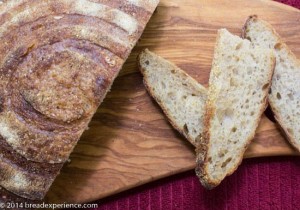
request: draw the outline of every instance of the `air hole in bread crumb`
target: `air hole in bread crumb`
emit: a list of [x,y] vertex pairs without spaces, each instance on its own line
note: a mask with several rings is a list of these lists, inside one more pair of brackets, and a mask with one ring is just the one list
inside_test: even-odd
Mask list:
[[226,165],[233,159],[231,157],[229,158],[224,162],[223,162],[221,166],[222,168],[226,167]]
[[241,41],[236,47],[235,49],[238,50],[242,47],[243,43]]
[[186,99],[188,97],[185,95],[184,94],[183,99]]
[[243,122],[242,120],[241,125],[243,128],[246,124],[246,122],[244,121]]
[[269,92],[269,94],[272,94],[272,89],[270,87]]
[[231,131],[234,132],[238,131],[237,130],[236,126],[235,128],[234,126]]
[[294,100],[294,97],[292,93],[289,93],[288,96],[290,100]]
[[280,50],[282,46],[281,43],[276,43],[274,47],[276,51],[277,50]]
[[218,152],[218,156],[220,157],[224,157],[225,156],[225,152],[222,150]]
[[196,137],[195,141],[197,142],[201,142],[202,140],[202,134],[200,134]]
[[252,117],[254,114],[253,110],[250,114]]
[[235,81],[234,82],[234,78],[230,78],[230,86],[232,87],[236,87],[237,85]]
[[183,129],[184,133],[186,134],[190,133],[189,132],[187,125],[188,124],[184,124]]
[[292,134],[293,135],[294,134],[293,129],[289,128],[287,128],[288,133]]
[[174,97],[175,93],[174,95],[174,92],[168,92],[167,96],[170,97]]
[[164,90],[166,87],[165,83],[163,82],[161,82],[161,85]]
[[267,84],[263,85],[262,90],[266,90],[269,86],[269,83],[265,83]]
[[278,100],[282,100],[280,99],[282,98],[280,93],[278,91],[276,95],[276,96]]
[[170,73],[175,74],[175,70],[174,69],[170,71],[172,72]]
[[254,95],[256,94],[256,91],[255,91],[251,94]]
[[146,65],[149,65],[150,63],[147,59],[145,62]]

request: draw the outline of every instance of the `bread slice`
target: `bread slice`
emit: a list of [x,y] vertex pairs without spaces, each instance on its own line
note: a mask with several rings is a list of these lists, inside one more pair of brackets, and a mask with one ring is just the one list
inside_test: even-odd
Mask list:
[[139,68],[144,77],[144,84],[150,94],[160,106],[168,118],[173,127],[181,133],[195,146],[203,130],[203,125],[204,107],[207,95],[207,90],[195,80],[173,64],[161,57],[153,53],[146,49],[139,55],[138,60]]
[[254,136],[262,114],[266,108],[268,91],[271,84],[271,80],[275,63],[275,58],[271,50],[253,46],[250,41],[241,39],[241,38],[230,33],[225,29],[220,29],[218,33],[211,73],[210,74],[208,97],[205,110],[203,138],[197,149],[197,161],[196,172],[203,186],[210,189],[216,186],[228,175],[232,174],[236,169],[242,160],[245,150]]
[[270,24],[254,16],[250,16],[244,27],[243,36],[255,44],[267,48],[274,49],[276,60],[276,65],[273,76],[271,89],[269,93],[269,101],[277,121],[281,126],[285,132],[291,144],[300,152],[300,78],[300,62],[283,41]]

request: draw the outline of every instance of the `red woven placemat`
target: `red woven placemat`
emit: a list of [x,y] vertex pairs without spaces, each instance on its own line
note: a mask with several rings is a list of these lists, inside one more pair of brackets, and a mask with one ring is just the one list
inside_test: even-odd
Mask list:
[[204,189],[196,177],[194,171],[191,171],[170,177],[151,183],[142,186],[105,199],[93,202],[99,204],[98,210],[132,210],[136,209],[143,210],[158,209],[167,210],[171,209],[186,210],[212,209],[219,210],[225,209],[232,210],[238,209],[245,210],[253,210],[260,209],[265,210],[282,209],[286,210],[291,209],[300,209],[300,188],[298,187],[300,182],[300,157],[274,157],[272,158],[261,158],[244,160],[243,163],[235,173],[224,180],[220,186],[210,191]]
[[[181,210],[217,209],[215,210],[226,209],[230,210],[239,209],[249,209],[253,210],[260,209],[300,209],[300,188],[298,187],[300,183],[300,157],[275,157],[271,158],[261,158],[245,160],[236,172],[231,176],[225,179],[220,186],[213,190],[208,191],[203,188],[195,175],[194,171],[190,171],[147,184],[137,188],[112,196],[108,198],[93,202],[99,204],[97,210],[132,210],[136,209],[141,210],[160,209],[164,210],[175,209]],[[295,7],[300,9],[300,0],[280,0],[278,1]]]
[[289,5],[297,8],[300,9],[300,1],[298,0],[276,0],[276,1]]

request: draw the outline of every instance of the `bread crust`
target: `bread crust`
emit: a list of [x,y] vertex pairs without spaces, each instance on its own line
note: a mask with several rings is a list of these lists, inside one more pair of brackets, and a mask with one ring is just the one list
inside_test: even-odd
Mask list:
[[[196,167],[195,171],[202,185],[207,189],[212,189],[221,183],[222,180],[214,180],[209,176],[208,169],[209,160],[208,159],[207,153],[211,146],[209,140],[211,135],[210,133],[211,123],[210,125],[211,120],[215,115],[216,111],[215,104],[216,95],[209,93],[207,101],[205,110],[206,110],[204,118],[204,127],[202,143],[204,145],[200,145],[196,150],[197,159],[196,162]],[[263,113],[267,107],[268,103],[268,99],[267,95],[271,86],[271,82],[275,68],[275,64],[276,60],[273,53],[272,60],[272,66],[270,66],[270,71],[268,79],[268,86],[263,93],[265,94],[264,100],[259,111],[259,116],[255,123],[256,127],[250,135],[246,142],[244,149],[239,153],[239,163],[235,167],[228,171],[225,177],[230,176],[238,167],[241,163],[245,152],[255,135],[256,130],[259,124],[261,117]],[[216,49],[220,37],[218,36],[215,47]]]
[[258,17],[258,16],[254,14],[255,15],[250,15],[247,19],[242,28],[241,38],[242,37],[244,39],[248,39],[250,41],[246,36],[247,26],[250,21],[256,21]]
[[0,37],[3,44],[0,47],[0,146],[1,150],[0,159],[0,185],[7,190],[17,195],[30,199],[42,199],[46,193],[64,163],[68,160],[69,156],[94,114],[106,95],[125,61],[138,40],[160,0],[142,1],[122,1],[118,0],[108,1],[68,0],[45,1],[23,0],[17,1],[7,0],[0,4]]
[[196,167],[195,171],[202,185],[207,189],[211,189],[218,185],[218,182],[216,182],[210,179],[208,174],[207,171],[207,165],[208,161],[207,152],[211,146],[209,141],[210,137],[210,131],[209,133],[210,127],[210,119],[214,116],[215,112],[215,108],[214,103],[212,103],[210,95],[208,95],[208,97],[207,102],[205,107],[204,124],[204,129],[202,137],[203,137],[201,142],[196,149]]
[[[276,105],[276,103],[269,99],[269,103],[272,111],[273,111],[275,119],[282,129],[286,135],[287,139],[293,147],[299,151],[300,151],[300,145],[295,138],[287,129],[282,119],[283,118],[280,114]],[[277,44],[280,44],[280,47],[286,49],[290,57],[296,62],[299,67],[300,65],[300,61],[295,55],[289,48],[279,35],[272,26],[272,25],[267,22],[263,20],[259,19],[259,21],[263,22],[272,32],[275,37],[276,37],[278,41]],[[253,15],[249,16],[245,23],[243,27],[242,33],[242,37],[247,39],[247,34],[248,24],[253,21],[254,22],[258,20],[258,16],[256,15]]]

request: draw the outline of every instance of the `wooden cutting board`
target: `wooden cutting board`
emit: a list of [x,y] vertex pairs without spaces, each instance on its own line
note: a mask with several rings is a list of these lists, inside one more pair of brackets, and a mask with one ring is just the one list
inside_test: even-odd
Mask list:
[[[141,39],[135,48],[109,93],[90,124],[90,129],[86,131],[71,156],[71,162],[65,166],[47,196],[48,202],[58,202],[79,203],[93,201],[160,178],[192,169],[195,165],[194,148],[170,126],[157,104],[149,97],[143,85],[141,75],[137,72],[136,57],[139,51],[146,47],[173,62],[183,69],[201,83],[206,85],[208,81],[217,29],[226,28],[236,34],[240,34],[244,22],[249,15],[256,14],[270,22],[282,36],[295,54],[300,58],[300,14],[299,10],[271,1],[253,0],[162,0],[158,7]],[[244,158],[265,156],[284,155],[299,155],[286,141],[278,126],[264,115],[254,140]]]

